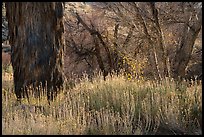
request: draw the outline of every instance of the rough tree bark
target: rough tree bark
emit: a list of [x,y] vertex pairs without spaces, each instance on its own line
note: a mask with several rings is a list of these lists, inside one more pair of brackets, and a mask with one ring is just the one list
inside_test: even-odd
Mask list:
[[172,70],[173,74],[173,78],[178,79],[178,80],[184,78],[185,74],[185,70],[187,66],[191,56],[194,44],[197,37],[201,29],[202,23],[202,10],[201,8],[197,16],[194,17],[196,18],[193,18],[192,24],[189,23],[191,17],[189,16],[188,20],[184,25],[183,33],[180,44],[179,48],[177,49]]
[[11,56],[11,60],[13,68],[14,77],[15,93],[17,97],[17,100],[19,100],[27,94],[28,87],[32,85],[33,89],[41,85],[42,89],[47,91],[47,95],[48,101],[53,100],[56,96],[58,92],[63,89],[64,78],[63,73],[63,67],[64,37],[64,27],[63,20],[64,8],[62,2],[45,2],[47,3],[39,2],[6,2],[6,9],[8,22],[9,34],[9,40],[11,47],[12,52]]

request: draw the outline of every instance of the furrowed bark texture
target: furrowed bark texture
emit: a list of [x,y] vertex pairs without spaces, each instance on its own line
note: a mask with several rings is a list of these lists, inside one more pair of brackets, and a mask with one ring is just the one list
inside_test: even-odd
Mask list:
[[201,29],[202,25],[202,9],[201,9],[198,14],[196,18],[194,18],[192,25],[188,26],[189,22],[186,22],[184,25],[183,34],[184,34],[181,39],[180,45],[176,52],[176,53],[172,70],[173,72],[173,76],[175,79],[179,79],[184,78],[185,74],[185,70],[189,62],[191,56],[195,41]]
[[9,41],[11,45],[12,55],[11,53],[11,58],[13,69],[14,77],[15,93],[18,99],[25,97],[25,93],[28,91],[26,87],[31,85],[36,88],[40,83],[43,89],[47,89],[47,95],[49,100],[54,98],[59,90],[63,88],[63,63],[64,41],[63,32],[64,34],[63,13],[63,4],[60,2],[48,2],[44,3],[40,2],[13,2],[11,3],[7,2],[6,4],[8,24],[9,30]]

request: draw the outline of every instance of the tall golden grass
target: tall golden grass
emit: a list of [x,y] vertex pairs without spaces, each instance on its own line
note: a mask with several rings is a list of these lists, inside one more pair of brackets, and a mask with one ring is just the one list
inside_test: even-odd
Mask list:
[[98,75],[91,81],[85,77],[72,88],[64,90],[50,106],[46,100],[46,96],[42,96],[39,100],[33,97],[30,97],[30,104],[25,98],[22,102],[22,104],[17,104],[15,96],[13,92],[13,84],[5,85],[5,81],[10,81],[12,84],[12,78],[5,75],[3,75],[2,98],[2,133],[5,135],[11,134],[30,135],[52,135],[50,134],[63,135],[75,134],[84,135],[135,135],[150,135],[161,134],[165,135],[178,134],[188,134],[197,135],[201,134],[202,130],[202,86],[195,82],[189,87],[186,81],[179,84],[179,85],[171,79],[167,78],[161,82],[138,80],[128,80],[123,76],[118,76],[108,77],[106,81],[103,80],[102,76]]

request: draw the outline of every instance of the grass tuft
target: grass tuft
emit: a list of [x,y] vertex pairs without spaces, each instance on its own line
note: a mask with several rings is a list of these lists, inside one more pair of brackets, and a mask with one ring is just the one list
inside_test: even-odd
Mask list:
[[122,76],[115,77],[117,76],[110,77],[104,82],[102,76],[96,76],[91,82],[86,78],[83,79],[73,87],[63,91],[51,105],[48,105],[46,101],[46,96],[42,96],[40,100],[30,96],[30,104],[25,99],[21,105],[16,104],[16,99],[13,90],[12,75],[5,72],[2,75],[3,79],[2,84],[2,133],[6,135],[10,134],[29,135],[33,134],[38,135],[52,134],[61,135],[71,134],[82,135],[110,135],[127,135],[125,134],[134,135],[160,134],[167,135],[177,135],[190,134],[197,135],[201,134],[202,124],[202,86],[196,82],[189,87],[184,81],[179,85],[171,79],[167,78],[161,82],[138,80],[128,80]]

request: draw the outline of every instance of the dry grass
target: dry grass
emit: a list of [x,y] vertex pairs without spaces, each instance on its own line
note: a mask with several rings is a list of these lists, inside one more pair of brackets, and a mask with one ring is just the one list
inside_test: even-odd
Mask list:
[[2,52],[2,71],[11,72],[11,64],[10,66],[11,62],[11,57],[9,53]]
[[[45,96],[40,99],[30,98],[30,105],[25,99],[21,105],[16,103],[13,91],[12,84],[6,87],[3,82],[2,103],[2,132],[4,135],[11,134],[19,134],[23,135],[28,134],[58,134],[83,134],[84,135],[103,134],[101,135],[114,134],[118,135],[129,134],[143,135],[148,134],[162,134],[166,135],[173,134],[201,134],[202,112],[202,86],[195,83],[189,88],[185,83],[178,85],[170,79],[163,80],[162,83],[147,81],[129,81],[123,76],[108,78],[105,82],[101,76],[97,76],[91,83],[85,76],[73,89],[68,89],[60,94],[55,102],[48,106]],[[3,75],[3,81],[5,80]]]

